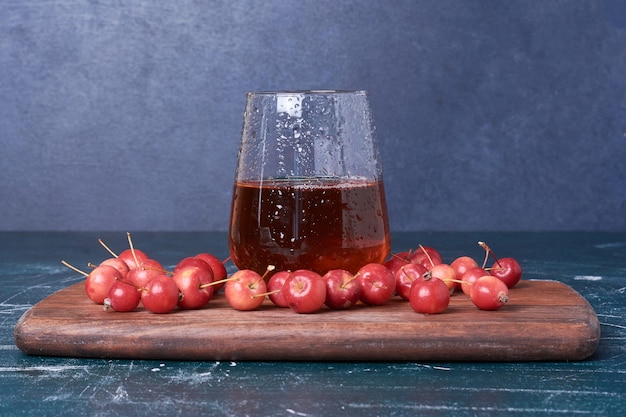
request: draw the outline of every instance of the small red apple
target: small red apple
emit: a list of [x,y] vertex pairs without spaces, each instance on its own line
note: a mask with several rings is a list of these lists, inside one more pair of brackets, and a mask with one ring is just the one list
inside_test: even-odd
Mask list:
[[198,267],[199,268],[210,271],[212,276],[213,274],[212,269],[210,265],[203,260],[199,258],[191,257],[186,257],[181,260],[178,263],[175,267],[173,272],[175,273],[179,270],[185,267],[190,266]]
[[110,288],[116,280],[123,280],[122,276],[119,270],[110,265],[103,265],[95,268],[87,275],[85,282],[85,290],[88,297],[94,302],[98,304],[103,304],[108,295]]
[[213,280],[211,268],[206,269],[194,266],[185,266],[175,271],[172,277],[178,288],[181,294],[177,305],[182,309],[198,309],[206,305],[212,297],[214,290],[214,286],[203,286]]
[[326,298],[326,285],[322,277],[313,271],[300,269],[293,272],[285,281],[281,291],[284,298],[290,308],[297,313],[313,313],[319,311],[324,305]]
[[454,290],[456,286],[456,274],[454,270],[451,266],[447,264],[441,263],[442,264],[437,264],[430,269],[429,273],[433,278],[437,278],[443,281],[450,290]]
[[446,310],[450,301],[450,291],[443,281],[439,279],[430,277],[425,279],[414,281],[410,292],[409,303],[413,310],[419,313],[428,314],[437,314]]
[[360,295],[360,288],[354,275],[348,271],[340,269],[335,269],[327,272],[322,278],[324,279],[326,286],[326,297],[325,304],[330,308],[338,310],[350,308],[359,301]]
[[482,310],[489,310],[491,311],[499,309],[507,303],[509,298],[508,295],[509,294],[507,285],[499,279],[491,275],[487,275],[477,279],[472,286],[470,297],[475,306]]
[[127,274],[128,274],[129,270],[128,264],[122,260],[118,258],[108,258],[100,263],[100,265],[110,265],[119,270],[123,278],[126,278]]
[[284,298],[281,290],[287,278],[291,275],[291,271],[280,271],[273,274],[267,283],[267,287],[270,299],[276,306],[285,308],[289,306],[288,305]]
[[151,278],[142,289],[141,300],[146,309],[154,313],[163,314],[171,312],[176,308],[180,295],[179,290],[175,282],[168,276],[162,273]]
[[521,280],[522,274],[522,269],[519,263],[513,258],[502,258],[494,262],[490,270],[490,275],[494,276],[504,282],[508,288],[512,288]]
[[360,301],[370,305],[381,305],[387,302],[393,295],[395,291],[396,281],[392,272],[382,264],[374,263],[369,263],[359,269],[356,274],[357,281],[361,289]]
[[522,269],[519,263],[513,258],[503,258],[499,259],[487,244],[479,240],[478,245],[485,249],[486,253],[485,264],[489,255],[493,257],[495,261],[490,271],[490,275],[494,276],[504,282],[508,288],[512,288],[520,281],[522,274]]
[[224,293],[227,300],[234,309],[242,311],[247,311],[257,309],[263,302],[265,297],[261,295],[267,293],[267,286],[262,276],[253,270],[243,269],[234,273],[226,282],[224,286]]
[[127,264],[131,270],[135,268],[139,265],[143,263],[144,260],[150,259],[148,255],[144,252],[138,249],[126,249],[119,254],[118,257],[120,259],[127,263]]
[[391,272],[395,274],[399,268],[409,263],[413,255],[412,251],[404,251],[392,255],[384,264],[387,268],[391,270]]
[[423,265],[414,263],[408,263],[398,269],[394,275],[396,282],[396,292],[402,299],[408,300],[412,284],[416,279],[420,279],[427,273],[427,269]]
[[442,257],[439,251],[432,247],[427,246],[419,245],[419,247],[413,254],[410,258],[411,263],[417,263],[422,265],[428,269],[432,268],[435,265],[443,263]]
[[486,270],[480,267],[476,267],[468,270],[461,276],[461,282],[462,280],[461,288],[464,294],[470,296],[473,283],[479,278],[490,274]]
[[[457,280],[461,280],[464,273],[468,270],[472,268],[478,267],[477,262],[472,258],[468,256],[460,256],[453,260],[449,265],[454,269]],[[456,282],[455,289],[461,289],[461,284]]]
[[129,270],[127,274],[126,279],[139,288],[144,287],[147,282],[154,276],[163,275],[165,272],[163,267],[160,262],[152,259],[146,259],[140,262],[142,263],[138,266]]
[[116,280],[111,287],[107,297],[104,301],[104,306],[105,310],[112,309],[118,312],[129,312],[134,310],[139,304],[141,300],[141,294],[138,288],[126,281]]
[[[208,253],[200,253],[194,256],[194,257],[202,260],[208,264],[211,267],[215,281],[220,281],[227,278],[227,271],[223,261],[218,258],[212,254]],[[220,290],[224,285],[224,283],[219,284],[215,287],[215,291]]]

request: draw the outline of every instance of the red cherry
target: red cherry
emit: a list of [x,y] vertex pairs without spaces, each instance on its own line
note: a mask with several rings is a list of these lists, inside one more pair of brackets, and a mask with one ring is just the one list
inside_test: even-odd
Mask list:
[[492,265],[490,270],[490,274],[498,278],[505,283],[508,288],[512,288],[521,280],[522,274],[522,269],[518,262],[513,258],[501,258]]
[[479,278],[490,274],[486,270],[480,267],[476,267],[468,270],[461,276],[461,282],[462,280],[461,288],[464,294],[470,296],[473,283]]
[[409,304],[415,312],[426,314],[437,314],[446,310],[450,301],[450,291],[448,287],[444,282],[437,278],[429,278],[425,279],[415,280],[412,286],[409,297]]
[[173,274],[172,278],[177,286],[181,294],[177,305],[182,309],[198,309],[206,305],[212,297],[215,287],[203,285],[213,281],[212,271],[209,267],[205,269],[194,266],[185,266],[180,268]]
[[317,312],[323,307],[326,299],[326,286],[325,282],[321,276],[315,272],[301,269],[295,271],[286,279],[282,288],[281,292],[290,309],[298,313],[305,314]]
[[432,247],[420,245],[410,258],[411,263],[417,263],[422,265],[428,269],[430,269],[435,265],[443,263],[442,257],[438,250]]
[[494,276],[486,275],[476,280],[472,285],[470,296],[472,302],[481,310],[496,310],[500,308],[508,302],[508,288],[504,282]]
[[120,259],[127,263],[127,264],[131,270],[136,268],[140,265],[146,260],[150,259],[148,255],[144,252],[138,249],[126,249],[118,255],[118,259]]
[[168,313],[174,310],[179,300],[179,290],[175,282],[168,276],[164,274],[160,274],[151,278],[142,289],[141,300],[146,309],[154,313],[163,314]]
[[[472,258],[468,256],[461,256],[451,261],[450,266],[454,269],[457,279],[457,280],[461,280],[464,273],[468,270],[472,268],[478,267],[477,262]],[[461,284],[457,283],[456,282],[455,289],[461,289]]]
[[326,286],[326,298],[325,303],[329,308],[339,310],[347,309],[351,307],[359,301],[361,289],[354,275],[348,271],[341,269],[335,269],[327,272],[322,278],[324,279]]
[[236,272],[226,281],[224,288],[224,293],[227,300],[234,309],[242,311],[247,311],[256,309],[263,303],[264,299],[262,295],[267,293],[267,286],[263,277],[256,272],[248,269],[244,269]]
[[410,263],[410,259],[413,254],[411,251],[406,251],[395,254],[392,254],[391,257],[383,264],[395,275],[398,269],[407,264]]
[[381,305],[386,303],[393,295],[395,291],[396,281],[394,275],[388,268],[381,264],[375,263],[369,263],[358,270],[356,274],[357,281],[361,289],[360,301],[370,305]]
[[209,271],[213,277],[213,272],[211,267],[208,263],[203,260],[199,258],[193,257],[186,257],[179,261],[175,267],[173,272],[175,273],[179,270],[188,266],[192,266]]
[[140,265],[132,269],[127,273],[126,280],[130,282],[136,286],[140,288],[144,287],[149,280],[154,276],[163,275],[165,272],[163,267],[159,261],[147,258],[149,259],[142,260]]
[[445,285],[450,289],[448,290],[453,290],[456,286],[456,274],[454,270],[451,266],[447,264],[441,263],[442,264],[437,264],[432,267],[429,272],[433,278],[437,278],[443,281]]
[[89,274],[62,260],[62,264],[86,277],[85,284],[85,291],[88,297],[97,304],[103,304],[104,300],[107,296],[109,291],[115,280],[121,280],[122,278],[121,273],[115,267],[108,265],[103,265],[95,267]]
[[105,309],[111,308],[116,311],[121,312],[128,312],[134,310],[139,304],[141,300],[141,294],[139,289],[126,281],[117,280],[112,284],[107,297],[104,301]]
[[[211,267],[215,281],[220,281],[227,278],[227,271],[223,261],[222,261],[215,256],[209,253],[199,253],[193,257],[200,259],[204,261]],[[215,286],[215,291],[219,290],[224,286],[224,282]]]
[[129,271],[129,268],[127,263],[122,260],[118,258],[108,258],[100,263],[100,265],[109,265],[119,270],[123,278],[125,279]]
[[408,263],[398,269],[394,275],[396,282],[396,291],[399,296],[405,300],[409,300],[409,295],[414,281],[421,278],[427,273],[427,269],[423,265],[414,263]]
[[493,257],[495,261],[490,271],[490,274],[499,278],[510,288],[514,287],[520,280],[522,275],[522,268],[516,260],[512,258],[506,258],[498,259],[492,250],[485,242],[479,241],[478,245],[482,247],[486,251],[484,264],[483,265],[483,269],[490,254]]
[[271,276],[267,284],[270,299],[276,306],[285,308],[289,306],[288,305],[284,298],[281,290],[287,278],[291,275],[291,271],[279,271]]
[[110,288],[116,280],[122,280],[123,278],[119,270],[109,265],[103,265],[95,268],[89,273],[85,281],[85,290],[88,297],[97,304],[103,304],[108,295]]

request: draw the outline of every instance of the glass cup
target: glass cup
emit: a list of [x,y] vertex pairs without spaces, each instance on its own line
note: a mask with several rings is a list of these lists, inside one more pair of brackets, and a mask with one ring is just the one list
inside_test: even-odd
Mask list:
[[262,274],[272,264],[276,271],[307,269],[323,274],[332,269],[344,269],[354,273],[365,264],[384,261],[390,250],[388,217],[380,162],[368,97],[366,91],[318,91],[248,92],[233,193],[228,241],[231,259],[239,269],[252,269]]

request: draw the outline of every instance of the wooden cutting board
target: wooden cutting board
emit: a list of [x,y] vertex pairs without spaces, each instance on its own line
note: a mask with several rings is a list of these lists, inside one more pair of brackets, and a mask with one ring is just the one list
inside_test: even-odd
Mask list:
[[162,360],[279,360],[406,361],[499,361],[582,360],[591,356],[599,345],[600,327],[596,314],[587,301],[571,287],[557,281],[521,281],[510,293],[510,302],[499,311],[480,311],[461,293],[453,295],[448,310],[442,314],[424,315],[413,312],[406,301],[395,298],[383,306],[358,305],[348,311],[334,311],[325,308],[320,313],[304,315],[276,307],[268,299],[258,310],[247,312],[236,311],[229,306],[222,294],[217,294],[204,309],[192,311],[178,311],[163,315],[153,314],[140,307],[135,312],[125,313],[105,311],[86,297],[83,284],[79,283],[54,293],[28,310],[17,323],[14,333],[16,345],[26,354],[77,357],[153,359]]

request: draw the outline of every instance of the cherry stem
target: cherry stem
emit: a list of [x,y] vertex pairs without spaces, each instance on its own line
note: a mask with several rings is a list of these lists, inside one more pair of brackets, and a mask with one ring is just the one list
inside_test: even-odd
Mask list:
[[201,289],[216,285],[221,284],[237,278],[235,277],[231,277],[223,279],[217,281],[213,281],[209,283],[202,284],[199,288]]
[[412,276],[408,274],[404,268],[404,267],[403,265],[400,269],[404,275],[405,276],[412,281],[414,281],[414,278],[410,277]]
[[497,264],[501,267],[501,265],[497,257],[486,243],[482,241],[479,241],[478,244],[481,247],[486,251],[485,257],[483,265],[483,269],[485,268],[489,255],[491,255],[494,259]]
[[[224,283],[230,281],[234,279],[237,279],[236,277],[234,278],[232,276],[221,280],[215,281],[208,283],[200,285],[200,289]],[[269,265],[266,270],[265,274],[261,277],[262,279],[271,271],[275,269],[275,266],[271,265]]]
[[419,248],[424,252],[432,266],[434,267],[435,265],[427,250],[426,250],[422,244],[419,244]]
[[118,281],[127,285],[129,285],[137,289],[137,291],[141,291],[141,287],[136,286],[135,284],[128,280],[123,278],[119,278],[115,277],[116,281]]
[[263,297],[279,293],[280,291],[281,293],[281,289],[276,289],[278,290],[275,290],[264,293],[252,295],[252,298]]
[[273,265],[268,265],[265,272],[261,278],[264,279],[266,278],[267,274],[275,269],[275,266]]
[[230,260],[231,260],[231,256],[229,256],[223,260],[222,263],[225,264]]
[[118,255],[114,252],[105,244],[101,238],[99,238],[98,241],[113,257],[118,258]]
[[[398,254],[393,253],[390,255],[392,258],[396,258],[401,260],[406,261],[406,258],[403,257],[398,255]],[[412,249],[411,248],[408,252],[408,254],[410,254],[412,253]]]
[[62,260],[61,263],[65,266],[85,276],[88,276],[89,274],[75,267],[68,263],[64,260]]
[[357,279],[357,277],[358,276],[354,275],[347,281],[342,283],[341,287],[342,289],[346,288],[346,286]]
[[442,279],[442,281],[446,282],[450,282],[462,284],[474,284],[471,282],[469,282],[456,279]]
[[127,237],[130,249],[134,259],[136,265],[139,266],[138,258],[137,258],[132,241],[130,232],[127,232]]

